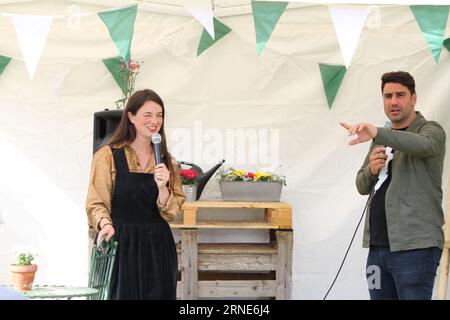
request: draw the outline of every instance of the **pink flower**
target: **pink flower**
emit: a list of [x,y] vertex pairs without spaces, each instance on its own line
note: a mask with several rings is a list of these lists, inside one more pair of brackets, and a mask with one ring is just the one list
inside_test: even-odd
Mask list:
[[245,177],[248,179],[246,180],[254,180],[255,174],[252,172],[248,172]]
[[137,63],[130,60],[129,63],[129,68],[131,72],[134,72],[138,70],[139,66]]
[[198,172],[190,169],[185,169],[187,170],[182,170],[179,172],[182,183],[183,184],[191,184],[195,183],[195,179],[197,178],[198,174]]
[[120,71],[123,78],[127,83],[126,91],[121,99],[114,101],[118,109],[125,107],[130,96],[134,93],[135,89],[135,82],[136,78],[139,73],[140,64],[144,61],[134,60],[129,59],[128,64],[128,69],[127,65],[122,57],[120,57]]
[[188,169],[189,170],[184,170],[180,171],[180,175],[185,178],[189,180],[194,180],[198,175],[198,173],[196,171]]

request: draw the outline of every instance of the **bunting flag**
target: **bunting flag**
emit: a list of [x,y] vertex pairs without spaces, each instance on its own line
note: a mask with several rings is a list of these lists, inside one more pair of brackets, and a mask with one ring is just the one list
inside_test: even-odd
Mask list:
[[346,68],[350,66],[353,56],[359,42],[363,27],[369,13],[369,7],[341,6],[330,6],[329,9],[330,13],[335,29],[337,38]]
[[333,103],[341,84],[347,69],[345,66],[341,65],[319,64],[323,85],[327,99],[329,109],[331,109]]
[[111,73],[116,82],[119,86],[122,91],[123,94],[126,95],[128,88],[127,73],[125,69],[125,66],[122,66],[121,56],[105,59],[103,59],[103,62],[107,68]]
[[198,56],[230,32],[231,32],[231,29],[227,26],[215,18],[214,19],[214,32],[216,36],[214,40],[208,32],[204,29],[201,36],[197,51],[197,56]]
[[184,8],[195,18],[202,24],[213,40],[215,37],[214,25],[213,21],[214,13],[213,15],[212,0],[191,0],[184,4]]
[[60,63],[53,64],[47,65],[43,69],[42,67],[42,72],[46,78],[48,82],[48,86],[54,98],[58,98],[59,94],[59,90],[60,90],[70,70],[70,66],[66,64]]
[[134,27],[137,11],[137,5],[135,5],[122,9],[97,13],[102,20],[106,26],[120,54],[126,63],[126,68],[128,68],[128,63],[131,56],[130,49],[134,31]]
[[19,44],[30,79],[33,79],[36,69],[44,48],[51,25],[53,21],[54,16],[39,16],[17,15],[11,15],[12,22],[14,26],[19,43]]
[[436,63],[438,63],[442,47],[449,13],[449,6],[416,5],[412,5],[410,8],[421,30],[424,35]]
[[261,55],[268,41],[280,18],[287,6],[288,2],[260,1],[251,0],[256,35],[257,49],[258,55]]
[[443,45],[450,53],[450,38],[447,38],[447,39],[443,41]]
[[6,56],[0,55],[0,76],[4,70],[11,60],[11,58]]

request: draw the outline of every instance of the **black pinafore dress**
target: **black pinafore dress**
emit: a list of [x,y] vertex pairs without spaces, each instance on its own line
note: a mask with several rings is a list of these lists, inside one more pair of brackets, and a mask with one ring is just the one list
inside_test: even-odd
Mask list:
[[175,242],[169,225],[161,216],[157,204],[157,200],[159,192],[153,174],[143,173],[134,173],[129,171],[128,165],[124,149],[112,149],[116,170],[116,177],[112,200],[111,215],[116,234],[115,238],[118,242],[118,248],[114,264],[110,290],[110,299],[116,300],[169,299],[176,299],[177,269],[177,256]]

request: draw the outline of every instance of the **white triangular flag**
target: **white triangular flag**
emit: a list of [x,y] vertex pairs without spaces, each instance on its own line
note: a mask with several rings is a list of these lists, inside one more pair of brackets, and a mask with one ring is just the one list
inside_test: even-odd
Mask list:
[[339,43],[346,68],[350,66],[352,59],[354,53],[358,44],[363,27],[369,12],[369,7],[363,7],[363,8],[352,6],[330,6],[329,8],[331,17],[336,31],[337,39]]
[[50,27],[54,18],[53,16],[40,16],[18,15],[11,15],[12,22],[14,26],[22,53],[30,79],[33,79],[35,72],[46,42]]
[[54,98],[57,99],[59,95],[59,91],[63,84],[65,79],[69,72],[70,66],[66,64],[57,63],[50,65],[41,67],[41,71],[47,79],[49,88]]
[[211,36],[214,40],[215,37],[213,20],[214,14],[213,15],[212,0],[190,0],[189,3],[184,4],[185,9],[202,24],[207,31]]

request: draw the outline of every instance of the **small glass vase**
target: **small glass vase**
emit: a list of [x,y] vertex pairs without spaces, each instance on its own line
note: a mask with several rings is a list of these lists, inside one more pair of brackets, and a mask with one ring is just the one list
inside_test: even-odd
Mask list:
[[183,191],[186,197],[186,201],[191,202],[196,201],[197,189],[197,185],[195,184],[183,184],[182,187],[183,187]]

